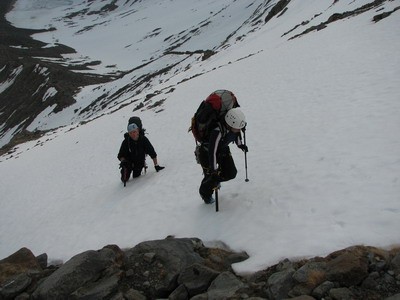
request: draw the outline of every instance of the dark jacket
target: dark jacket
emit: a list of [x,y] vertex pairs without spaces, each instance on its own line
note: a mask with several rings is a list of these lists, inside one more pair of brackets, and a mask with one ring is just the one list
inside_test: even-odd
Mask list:
[[136,165],[144,165],[145,157],[146,154],[150,156],[153,159],[157,157],[157,155],[153,147],[148,138],[141,134],[138,140],[134,141],[129,135],[128,133],[125,133],[123,142],[122,143],[118,155],[118,159],[124,158],[132,163]]
[[219,124],[219,126],[215,127],[210,133],[208,141],[205,145],[208,149],[209,165],[212,171],[217,169],[217,156],[223,153],[230,153],[229,146],[230,143],[235,142],[237,146],[242,144],[241,137],[241,133],[235,133],[225,128],[223,125]]

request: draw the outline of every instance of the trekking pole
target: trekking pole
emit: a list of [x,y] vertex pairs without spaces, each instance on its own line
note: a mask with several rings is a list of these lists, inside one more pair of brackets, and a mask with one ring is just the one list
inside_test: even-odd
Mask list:
[[[244,151],[245,159],[245,171],[246,175],[245,182],[248,182],[249,181],[248,177],[247,162],[247,151]],[[244,136],[244,145],[246,145],[246,130],[243,130]]]
[[216,208],[216,212],[220,211],[219,210],[218,195],[218,189],[219,188],[215,189],[215,198]]

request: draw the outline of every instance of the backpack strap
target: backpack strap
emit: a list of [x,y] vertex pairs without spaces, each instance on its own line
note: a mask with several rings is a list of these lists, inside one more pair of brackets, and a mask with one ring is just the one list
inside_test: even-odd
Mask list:
[[201,146],[205,146],[207,149],[207,145],[209,144],[209,135],[211,132],[213,130],[218,127],[218,128],[220,132],[222,137],[226,134],[228,130],[227,129],[221,121],[217,121],[216,124],[216,126],[213,126],[213,128],[209,130],[208,129],[207,139],[200,144]]
[[132,153],[130,138],[128,133],[127,132],[124,136],[128,146],[128,149],[129,153]]

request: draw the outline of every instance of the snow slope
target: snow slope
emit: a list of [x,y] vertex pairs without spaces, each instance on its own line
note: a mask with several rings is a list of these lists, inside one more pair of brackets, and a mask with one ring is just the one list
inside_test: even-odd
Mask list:
[[[254,272],[286,258],[323,255],[338,249],[356,244],[389,247],[400,243],[400,135],[400,57],[399,12],[377,23],[371,22],[376,10],[330,24],[327,28],[290,41],[281,36],[303,20],[312,19],[318,11],[330,12],[313,19],[316,25],[336,10],[345,11],[369,1],[340,1],[332,7],[330,1],[297,0],[290,3],[283,20],[276,18],[235,44],[204,61],[196,61],[195,67],[171,77],[151,88],[160,91],[174,83],[174,91],[156,96],[154,101],[166,98],[161,107],[133,112],[136,102],[82,125],[71,125],[57,129],[37,141],[20,145],[15,154],[1,157],[0,214],[0,257],[6,257],[24,245],[37,254],[46,252],[51,259],[67,259],[84,250],[97,249],[111,243],[124,247],[131,247],[144,240],[164,238],[168,235],[198,237],[211,246],[225,244],[235,250],[248,252],[250,259],[234,265],[236,272]],[[239,172],[237,178],[222,185],[220,196],[220,211],[216,214],[214,205],[203,204],[197,193],[202,174],[194,158],[194,139],[187,132],[190,119],[199,102],[215,89],[231,89],[236,95],[247,117],[248,170],[249,182],[245,182],[244,155],[238,148],[230,147]],[[150,160],[147,174],[123,186],[119,179],[118,163],[116,157],[128,119],[133,114],[139,114],[157,151],[160,165],[167,167],[157,174]],[[98,47],[94,50],[82,44],[82,53],[120,66],[125,60],[111,59]],[[185,1],[184,9],[203,8],[221,1]],[[67,29],[56,38],[67,44],[73,41]],[[399,5],[399,0],[384,4],[384,10],[390,10]],[[29,1],[17,0],[16,12],[20,9]],[[120,29],[110,21],[107,31]],[[198,73],[203,74],[187,81],[180,81]],[[33,15],[38,11],[30,8],[23,11]],[[147,15],[144,6],[138,13]],[[164,21],[172,28],[176,23]],[[45,21],[36,14],[37,22]]]

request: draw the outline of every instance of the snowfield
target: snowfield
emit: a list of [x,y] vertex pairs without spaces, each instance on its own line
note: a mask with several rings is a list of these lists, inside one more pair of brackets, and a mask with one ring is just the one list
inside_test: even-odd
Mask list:
[[[81,125],[75,123],[53,130],[38,140],[20,145],[13,154],[0,157],[0,259],[28,246],[36,255],[46,252],[50,259],[67,259],[87,249],[99,249],[108,244],[131,247],[145,240],[162,239],[169,235],[200,238],[208,245],[226,245],[236,251],[246,251],[251,258],[234,266],[235,272],[244,273],[259,270],[286,258],[321,256],[350,245],[361,244],[387,248],[400,244],[400,16],[398,11],[377,23],[372,22],[375,10],[332,23],[326,28],[289,41],[284,34],[306,19],[318,25],[334,13],[352,10],[370,1],[340,1],[331,7],[332,1],[293,0],[286,12],[253,32],[246,32],[246,37],[203,61],[193,58],[190,69],[163,75],[148,91],[175,90],[157,95],[152,101],[165,100],[159,107],[134,111],[137,101],[114,112],[108,111],[92,121]],[[53,38],[76,49],[80,54],[127,71],[148,58],[151,48],[154,55],[163,49],[158,46],[166,36],[197,24],[225,5],[229,5],[229,17],[243,23],[249,16],[239,13],[249,5],[242,1],[168,1],[141,2],[122,18],[122,10],[108,16],[108,24],[81,35],[73,34],[91,19],[70,27],[60,27],[61,21],[55,18],[71,5],[84,5],[79,1],[56,1],[61,6],[44,6],[45,1],[17,0],[14,10],[6,16],[15,26],[32,28],[57,27],[57,31],[34,35],[36,39],[51,42]],[[231,150],[238,169],[237,178],[222,185],[219,195],[220,212],[215,212],[215,206],[204,204],[198,194],[202,173],[194,158],[194,138],[187,131],[193,114],[200,102],[216,89],[228,89],[234,92],[247,118],[248,170],[249,182],[245,182],[244,154],[232,144]],[[158,154],[159,164],[167,168],[156,174],[150,158],[148,173],[122,187],[119,177],[117,153],[131,115],[139,115]],[[220,25],[196,36],[186,50],[207,49],[214,46],[233,29]],[[58,114],[44,113],[32,127],[54,128],[60,120],[68,120],[73,112],[72,108]],[[160,39],[134,46],[134,41],[156,28],[161,28]],[[76,98],[84,100],[93,97],[94,90],[85,87]],[[400,1],[384,2],[383,11],[392,11]],[[147,20],[142,27],[130,25],[141,19]],[[144,99],[145,95],[137,95],[130,98]],[[304,30],[298,27],[291,35]],[[109,90],[113,82],[103,86]],[[196,75],[192,80],[181,81]],[[263,1],[253,1],[255,6]]]

